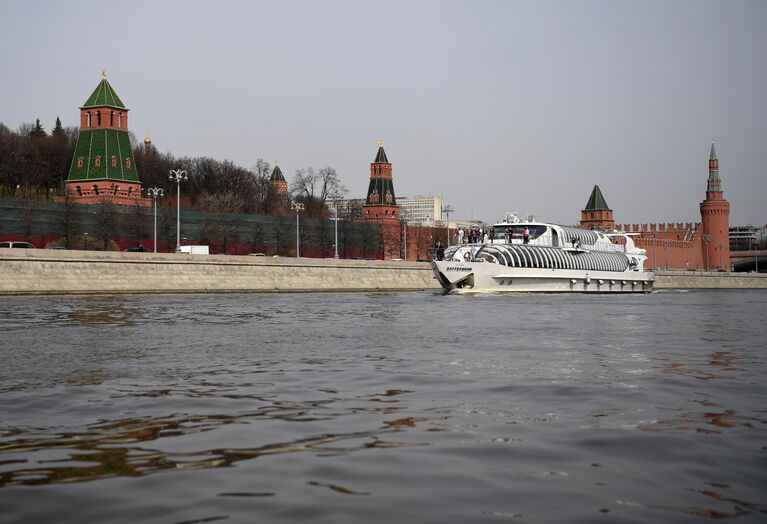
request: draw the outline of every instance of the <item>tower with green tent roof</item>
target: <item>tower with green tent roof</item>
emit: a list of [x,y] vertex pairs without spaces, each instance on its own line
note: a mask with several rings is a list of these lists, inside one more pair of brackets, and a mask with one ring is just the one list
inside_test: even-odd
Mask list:
[[66,184],[66,191],[71,202],[86,204],[109,203],[123,205],[133,205],[150,206],[151,199],[142,197],[142,190],[128,133],[128,110],[107,80],[103,71],[101,80],[93,92],[80,108],[80,130]]

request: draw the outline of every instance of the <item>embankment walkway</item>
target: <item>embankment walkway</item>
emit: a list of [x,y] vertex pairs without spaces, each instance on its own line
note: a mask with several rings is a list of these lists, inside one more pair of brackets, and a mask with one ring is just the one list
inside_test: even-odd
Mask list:
[[[3,249],[0,253],[0,295],[144,293],[266,292],[413,291],[439,288],[429,264],[421,262],[317,259],[305,258],[136,253],[86,251]],[[767,274],[660,271],[656,273],[655,289],[767,289]]]

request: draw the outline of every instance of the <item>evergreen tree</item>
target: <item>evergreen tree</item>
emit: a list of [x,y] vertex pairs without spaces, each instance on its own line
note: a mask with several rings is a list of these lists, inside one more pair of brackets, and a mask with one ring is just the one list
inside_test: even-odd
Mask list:
[[36,121],[35,126],[31,132],[30,131],[30,136],[37,137],[43,137],[47,136],[47,134],[42,126],[42,125],[39,118],[37,118]]
[[61,123],[60,118],[57,116],[54,129],[53,130],[50,136],[59,137],[64,135],[64,130]]

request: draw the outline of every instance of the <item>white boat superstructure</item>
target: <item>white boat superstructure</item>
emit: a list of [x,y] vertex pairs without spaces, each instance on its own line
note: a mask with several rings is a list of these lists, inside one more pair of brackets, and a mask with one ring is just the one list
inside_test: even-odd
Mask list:
[[511,212],[504,220],[495,224],[489,234],[488,241],[482,244],[463,245],[445,249],[445,260],[431,262],[437,279],[446,291],[459,293],[496,291],[511,292],[591,292],[602,293],[651,292],[654,275],[643,268],[646,257],[646,251],[635,246],[630,234],[616,232],[611,233],[539,222],[533,218],[523,221]]

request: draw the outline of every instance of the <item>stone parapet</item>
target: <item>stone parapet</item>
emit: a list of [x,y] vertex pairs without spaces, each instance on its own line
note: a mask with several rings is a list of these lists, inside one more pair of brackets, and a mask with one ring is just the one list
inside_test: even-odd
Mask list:
[[277,292],[407,290],[439,289],[429,263],[395,261],[381,261],[258,257],[252,256],[228,256],[49,250],[3,250],[0,254],[0,294],[92,294],[117,293]]
[[656,271],[654,289],[767,289],[767,274],[744,273],[707,272],[697,271]]

